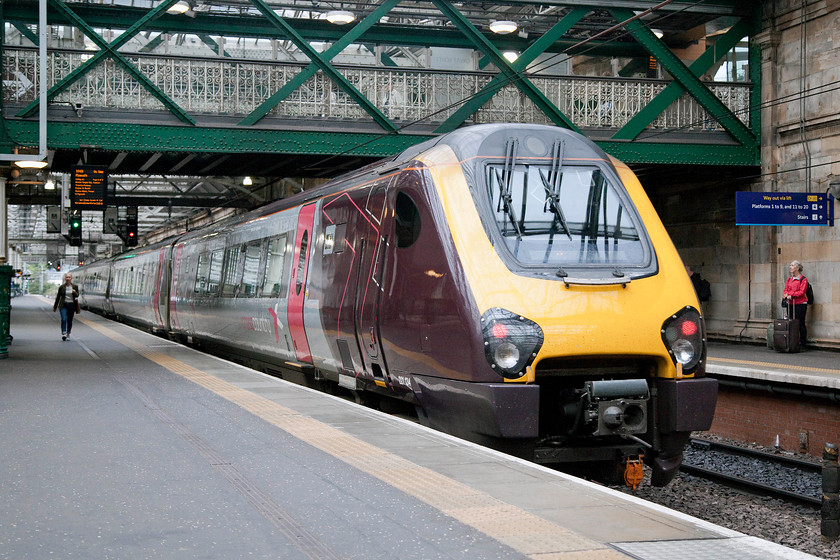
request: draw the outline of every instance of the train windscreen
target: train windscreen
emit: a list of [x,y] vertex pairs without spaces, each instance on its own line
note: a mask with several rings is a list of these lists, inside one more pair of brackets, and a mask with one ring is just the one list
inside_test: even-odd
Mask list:
[[563,166],[555,169],[547,165],[525,164],[518,162],[515,166],[492,164],[486,166],[485,183],[497,227],[511,255],[523,266],[646,266],[648,259],[645,241],[641,238],[635,211],[624,202],[605,174],[596,166]]

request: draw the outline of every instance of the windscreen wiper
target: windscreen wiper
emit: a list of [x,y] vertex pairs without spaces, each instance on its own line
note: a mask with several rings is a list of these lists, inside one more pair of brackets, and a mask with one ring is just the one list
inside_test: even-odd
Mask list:
[[500,195],[499,204],[496,211],[499,212],[504,205],[504,212],[511,222],[517,234],[517,239],[521,241],[522,235],[512,204],[512,191],[513,173],[515,166],[518,144],[518,140],[509,140],[506,145],[506,150],[504,168],[501,176],[497,168],[495,171],[496,178],[500,188]]
[[559,201],[562,175],[562,160],[564,152],[565,142],[555,140],[552,150],[552,164],[547,178],[542,169],[539,170],[542,181],[547,194],[546,203],[544,210],[545,212],[549,204],[554,212],[556,220],[559,220],[569,240],[573,240]]

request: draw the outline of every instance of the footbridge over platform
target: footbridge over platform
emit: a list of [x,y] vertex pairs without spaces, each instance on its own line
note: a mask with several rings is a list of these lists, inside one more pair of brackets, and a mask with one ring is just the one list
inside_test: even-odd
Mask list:
[[[491,8],[439,1],[411,2],[344,3],[355,20],[347,25],[331,24],[316,3],[295,3],[296,10],[266,0],[185,2],[76,2],[48,0],[47,84],[39,83],[38,2],[4,1],[3,98],[4,143],[7,151],[37,145],[40,92],[46,90],[50,168],[63,172],[80,162],[107,166],[110,172],[173,175],[328,176],[366,160],[386,156],[427,138],[470,123],[525,122],[554,124],[581,131],[596,140],[607,152],[631,164],[682,164],[752,166],[758,163],[759,56],[749,40],[760,24],[760,12],[746,4],[669,2],[638,2],[633,10],[624,2],[543,3],[497,2]],[[513,19],[517,30],[501,35],[490,30],[490,23]],[[188,6],[187,13],[174,13],[179,4]]]

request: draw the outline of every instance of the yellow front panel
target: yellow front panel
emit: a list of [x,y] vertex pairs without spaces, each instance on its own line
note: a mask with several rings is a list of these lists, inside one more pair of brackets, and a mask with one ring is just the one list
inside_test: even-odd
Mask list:
[[451,150],[443,145],[426,154],[422,159],[435,179],[453,239],[480,312],[495,307],[501,307],[536,322],[543,329],[544,343],[533,365],[537,367],[540,360],[550,357],[583,356],[650,356],[657,359],[659,376],[675,377],[676,370],[661,339],[660,329],[664,320],[687,305],[700,308],[680,258],[661,222],[634,174],[623,164],[614,162],[621,178],[636,206],[654,246],[659,272],[651,277],[632,281],[625,286],[567,286],[560,280],[546,280],[515,275],[505,265],[496,253],[482,226],[460,164]]

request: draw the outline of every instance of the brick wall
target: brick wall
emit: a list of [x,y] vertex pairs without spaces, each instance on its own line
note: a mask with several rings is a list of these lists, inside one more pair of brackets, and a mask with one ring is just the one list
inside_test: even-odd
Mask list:
[[780,447],[785,450],[806,452],[820,458],[825,442],[840,444],[840,404],[821,398],[796,397],[753,392],[729,387],[720,387],[715,419],[709,432],[735,440],[773,446],[778,434]]

